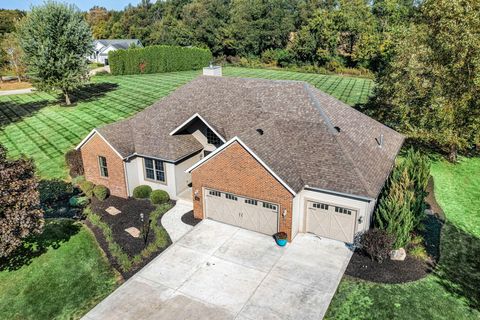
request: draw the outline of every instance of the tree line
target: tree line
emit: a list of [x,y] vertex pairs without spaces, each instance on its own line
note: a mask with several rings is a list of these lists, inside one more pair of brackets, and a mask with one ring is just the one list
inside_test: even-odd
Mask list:
[[271,55],[282,64],[313,64],[332,67],[338,66],[367,68],[371,70],[377,70],[387,54],[392,37],[402,28],[406,26],[418,10],[418,3],[414,0],[209,0],[170,0],[153,2],[143,0],[139,5],[127,7],[119,12],[96,6],[90,9],[85,16],[92,29],[95,38],[139,38],[146,45],[163,44],[204,47],[209,48],[215,57],[260,57],[264,55]]

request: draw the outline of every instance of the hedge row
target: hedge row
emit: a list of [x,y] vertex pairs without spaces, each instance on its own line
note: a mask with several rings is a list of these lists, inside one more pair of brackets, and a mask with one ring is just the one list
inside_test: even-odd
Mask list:
[[115,75],[137,74],[144,73],[156,73],[191,70],[200,69],[208,65],[212,59],[212,53],[207,49],[203,49],[192,47],[169,46],[161,45],[156,45],[143,48],[134,48],[125,50],[109,51],[109,61],[111,73]]

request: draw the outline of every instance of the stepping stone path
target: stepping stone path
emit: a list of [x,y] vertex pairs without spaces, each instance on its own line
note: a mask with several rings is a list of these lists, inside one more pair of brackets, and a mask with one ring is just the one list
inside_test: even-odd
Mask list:
[[112,206],[111,206],[109,207],[108,207],[105,211],[111,215],[114,216],[122,212],[116,208]]
[[140,230],[135,227],[130,227],[124,230],[131,235],[131,236],[135,238],[139,238],[140,236]]

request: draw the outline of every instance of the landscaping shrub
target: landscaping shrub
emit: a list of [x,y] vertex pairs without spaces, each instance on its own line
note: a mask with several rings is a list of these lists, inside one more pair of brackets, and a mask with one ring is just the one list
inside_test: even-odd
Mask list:
[[153,204],[162,204],[167,203],[170,199],[169,195],[166,191],[162,190],[153,190],[150,195],[150,199]]
[[85,196],[74,196],[70,198],[69,201],[70,206],[75,207],[85,207],[89,202],[89,198]]
[[80,176],[78,176],[72,179],[72,184],[75,186],[79,187],[81,183],[85,181],[86,180],[84,176],[82,175]]
[[109,191],[107,187],[103,185],[96,185],[93,189],[93,193],[97,199],[101,201],[105,200],[108,196],[109,195]]
[[364,252],[373,260],[375,260],[381,263],[390,256],[388,255],[392,249],[395,240],[393,236],[388,233],[384,230],[378,229],[370,229],[362,235],[360,242],[361,247]]
[[212,59],[211,50],[192,47],[169,46],[163,45],[156,45],[143,48],[136,48],[125,50],[109,51],[109,61],[111,73],[114,75],[138,74],[145,73],[156,73],[192,70],[199,69],[208,65]]
[[430,174],[430,163],[427,157],[411,149],[407,151],[405,158],[397,163],[380,197],[377,208],[375,212],[375,223],[378,228],[385,230],[390,234],[394,236],[396,240],[394,246],[395,250],[410,244],[412,231],[421,227],[421,223],[425,216],[425,198],[428,193],[426,191]]
[[66,199],[71,196],[74,190],[72,184],[59,179],[54,179],[50,180],[41,180],[39,183],[38,188],[40,196],[40,202],[43,204],[50,204],[57,201]]
[[95,186],[93,183],[87,180],[83,181],[79,184],[79,187],[84,194],[89,197],[92,197],[93,195],[93,190]]
[[78,176],[82,176],[84,174],[84,170],[83,163],[81,155],[81,151],[79,150],[71,149],[73,150],[69,150],[65,155],[65,158],[67,165],[69,169],[69,173],[72,178],[74,178]]
[[[395,238],[394,248],[397,249],[405,246],[409,243],[411,234],[414,228],[414,218],[411,209],[411,203],[414,198],[414,193],[412,190],[412,183],[405,169],[402,173],[394,172],[393,176],[390,178],[387,189],[380,199],[379,204],[375,212],[375,222],[377,227],[384,230]],[[397,174],[399,174],[400,178],[397,178]]]
[[146,185],[142,185],[135,187],[133,191],[133,197],[139,199],[144,199],[149,198],[151,193],[152,193],[152,189],[150,186]]

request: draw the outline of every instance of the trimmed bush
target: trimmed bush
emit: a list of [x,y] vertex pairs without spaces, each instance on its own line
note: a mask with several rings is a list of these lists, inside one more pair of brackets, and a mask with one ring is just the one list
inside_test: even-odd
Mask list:
[[72,184],[75,186],[79,187],[81,183],[82,183],[86,180],[84,176],[82,175],[83,176],[78,176],[72,179]]
[[162,190],[153,190],[150,195],[150,199],[153,204],[162,204],[167,203],[170,199],[169,195],[166,191]]
[[105,200],[108,196],[109,195],[109,191],[107,187],[103,185],[96,185],[93,189],[93,193],[97,199],[101,201]]
[[381,263],[390,256],[388,255],[392,249],[395,238],[384,230],[378,229],[370,229],[362,235],[360,242],[361,247],[364,252],[373,260],[375,260]]
[[89,197],[92,197],[93,195],[93,190],[95,186],[93,183],[87,180],[83,181],[79,184],[79,187],[84,194]]
[[79,150],[71,149],[73,150],[69,150],[65,155],[65,158],[67,165],[69,169],[69,173],[72,178],[74,178],[78,176],[82,176],[84,174],[84,170],[83,163],[81,155],[81,151]]
[[111,73],[114,75],[138,74],[149,73],[157,73],[192,70],[199,69],[208,65],[212,60],[212,55],[210,50],[191,47],[170,46],[162,45],[156,45],[143,48],[135,48],[124,50],[109,51],[109,61]]
[[69,199],[69,205],[73,207],[85,207],[89,202],[89,198],[85,196],[74,196]]
[[44,204],[50,204],[59,200],[68,199],[66,198],[70,197],[74,190],[72,184],[59,179],[53,179],[51,180],[43,180],[39,182],[38,190],[40,195],[40,202]]
[[150,186],[146,185],[142,185],[135,187],[133,191],[133,197],[139,199],[144,199],[149,198],[151,193],[152,193],[152,189]]

